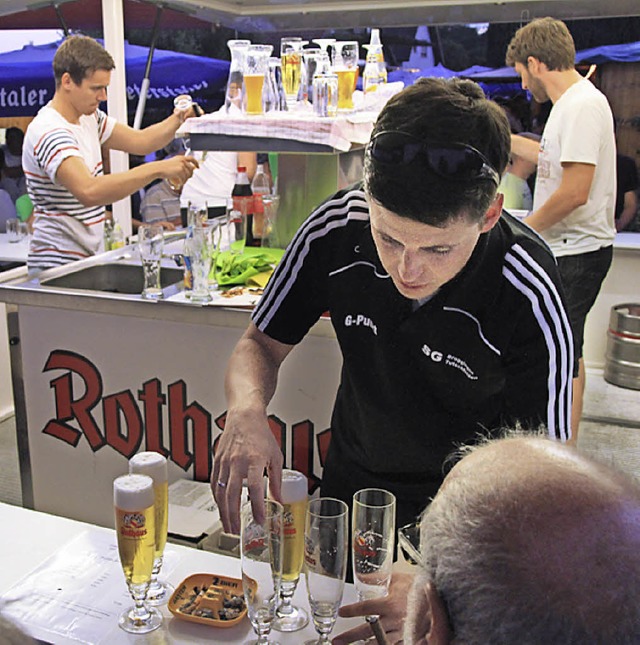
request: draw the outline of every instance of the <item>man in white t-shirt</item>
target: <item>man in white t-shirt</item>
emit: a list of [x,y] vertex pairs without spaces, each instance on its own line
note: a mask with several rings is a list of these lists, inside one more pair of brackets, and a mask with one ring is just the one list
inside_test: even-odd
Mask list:
[[41,109],[27,129],[23,149],[23,165],[29,194],[34,204],[34,222],[28,260],[29,270],[41,270],[62,265],[94,254],[100,249],[106,205],[122,199],[158,178],[169,178],[181,182],[187,181],[197,166],[196,159],[184,155],[142,165],[126,172],[104,175],[102,151],[112,149],[143,155],[163,147],[173,138],[177,129],[188,116],[193,116],[193,110],[176,110],[166,119],[143,130],[135,130],[109,116],[99,109],[99,104],[104,101],[114,63],[109,53],[93,39],[83,36],[72,36],[64,41],[55,54],[53,64],[56,88],[52,101]]
[[542,103],[550,99],[553,105],[539,145],[516,135],[512,135],[512,152],[537,163],[537,173],[532,214],[525,221],[542,235],[556,256],[564,287],[568,311],[574,334],[575,354],[579,359],[579,370],[573,387],[572,436],[576,438],[582,410],[585,376],[582,348],[586,316],[593,305],[612,261],[612,245],[616,233],[614,219],[616,192],[616,156],[613,115],[605,96],[575,70],[575,44],[564,22],[549,17],[535,20],[518,30],[509,45],[506,57],[507,64],[514,67],[522,79],[522,87],[529,90],[537,102]]

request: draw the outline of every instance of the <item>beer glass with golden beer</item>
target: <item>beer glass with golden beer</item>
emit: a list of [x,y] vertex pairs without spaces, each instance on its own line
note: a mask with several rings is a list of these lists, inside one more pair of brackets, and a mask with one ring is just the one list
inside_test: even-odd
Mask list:
[[155,518],[153,480],[148,475],[128,474],[115,479],[113,486],[116,530],[119,555],[127,584],[135,605],[122,613],[119,619],[119,626],[125,631],[137,634],[148,633],[158,628],[162,622],[162,617],[157,609],[146,607],[145,597],[149,587],[153,568],[155,549]]
[[333,44],[334,53],[333,62],[333,72],[337,74],[338,78],[338,111],[350,111],[354,108],[353,99],[353,94],[355,90],[359,71],[358,63],[359,57],[359,47],[357,41],[338,41]]
[[282,502],[284,510],[284,547],[282,581],[280,592],[280,601],[273,626],[277,630],[283,632],[290,632],[299,630],[305,627],[309,619],[308,614],[304,609],[293,605],[292,601],[304,562],[304,534],[305,520],[308,496],[308,484],[306,476],[298,471],[284,469],[282,475]]
[[281,39],[281,66],[283,83],[288,109],[293,110],[297,102],[301,82],[302,64],[302,49],[309,41],[303,41],[300,37],[285,37]]
[[263,102],[263,93],[266,76],[268,69],[268,61],[273,49],[273,45],[257,45],[249,45],[245,55],[243,78],[244,87],[243,102],[244,112],[249,115],[260,115],[264,113]]
[[175,589],[166,582],[159,582],[158,577],[163,561],[163,554],[167,539],[168,523],[168,484],[167,461],[164,456],[156,452],[147,451],[136,454],[129,461],[129,473],[148,475],[153,479],[154,493],[155,527],[155,547],[153,568],[150,586],[146,598],[147,605],[160,605],[166,603]]

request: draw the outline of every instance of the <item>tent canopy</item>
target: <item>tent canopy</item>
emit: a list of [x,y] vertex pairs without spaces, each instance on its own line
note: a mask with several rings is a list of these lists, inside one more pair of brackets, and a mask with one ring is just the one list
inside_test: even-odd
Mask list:
[[[143,2],[123,0],[127,28],[151,26],[154,14],[148,8],[161,4],[176,15],[162,24],[177,28],[179,22],[198,20],[230,27],[245,33],[265,31],[274,32],[307,29],[325,29],[340,28],[347,24],[351,27],[381,27],[448,24],[463,24],[481,22],[525,22],[529,19],[549,15],[562,19],[598,18],[640,15],[638,0],[616,0],[610,3],[599,0],[447,0],[298,0],[294,2],[290,0],[147,0]],[[0,16],[14,14],[2,28],[55,28],[59,26],[55,12],[51,7],[55,1],[39,0],[0,0]],[[55,0],[71,29],[101,28],[100,0]],[[92,27],[87,26],[92,18],[94,22]]]
[[[585,64],[596,64],[600,65],[609,62],[621,62],[625,63],[640,62],[640,41],[615,45],[608,45],[582,50],[576,53],[576,63]],[[466,70],[457,74],[478,81],[489,83],[517,82],[520,78],[513,68],[508,66],[491,70],[472,73]]]
[[[34,116],[40,108],[52,98],[55,90],[52,68],[53,57],[59,42],[36,46],[28,45],[19,50],[0,54],[0,117]],[[226,85],[230,62],[203,57],[155,49],[150,76],[150,85],[147,101],[148,107],[169,107],[174,97],[182,93],[188,93],[197,98],[211,98]],[[127,97],[133,109],[137,102],[148,56],[149,48],[125,43]]]

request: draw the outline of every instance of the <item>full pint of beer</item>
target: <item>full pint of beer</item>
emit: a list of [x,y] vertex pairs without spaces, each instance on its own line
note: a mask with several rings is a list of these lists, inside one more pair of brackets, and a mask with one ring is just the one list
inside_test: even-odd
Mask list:
[[308,493],[307,488],[307,479],[302,473],[292,470],[283,470],[282,481],[282,498],[284,511],[283,515],[284,533],[283,581],[296,581],[300,575],[304,560],[304,532]]
[[168,520],[168,485],[167,462],[165,457],[156,452],[146,451],[134,455],[129,461],[129,473],[148,475],[153,481],[155,520],[155,557],[162,557],[167,540]]
[[255,115],[261,115],[263,112],[263,104],[262,99],[265,75],[263,74],[244,74],[244,84],[246,100],[246,114]]
[[153,480],[146,475],[130,474],[116,478],[113,487],[117,540],[120,559],[127,583],[129,586],[149,585],[154,564],[155,544],[155,522]]
[[173,587],[167,582],[158,580],[163,561],[163,555],[167,539],[168,523],[168,468],[166,458],[158,452],[146,451],[134,455],[129,461],[129,472],[151,476],[154,485],[155,509],[155,556],[151,581],[146,598],[147,603],[153,605],[160,605],[166,603],[173,592]]
[[293,605],[292,600],[302,568],[304,561],[304,534],[308,493],[308,484],[306,476],[299,471],[284,469],[282,473],[281,495],[283,510],[283,532],[284,540],[282,578],[280,590],[280,601],[273,626],[277,631],[288,632],[296,631],[303,628],[308,622],[308,614],[304,609]]

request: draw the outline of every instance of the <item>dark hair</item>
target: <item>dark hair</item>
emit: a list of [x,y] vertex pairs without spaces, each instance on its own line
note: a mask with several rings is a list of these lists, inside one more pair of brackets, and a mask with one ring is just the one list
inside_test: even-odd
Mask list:
[[[441,144],[460,143],[472,146],[481,152],[498,173],[502,174],[508,162],[510,147],[510,131],[508,122],[501,108],[486,98],[482,90],[475,82],[459,79],[421,78],[413,85],[392,97],[384,107],[375,124],[372,136],[383,131],[402,131],[421,141]],[[382,206],[397,215],[435,226],[443,226],[453,219],[465,217],[477,222],[483,217],[495,196],[497,186],[489,179],[476,179],[468,181],[449,180],[436,174],[425,164],[415,161],[407,165],[394,166],[380,163],[365,154],[364,184],[367,194]]]
[[506,56],[506,64],[512,67],[519,63],[526,67],[528,58],[532,57],[545,64],[549,71],[555,70],[560,71],[573,69],[575,65],[575,58],[576,54],[574,41],[565,23],[559,20],[548,17],[537,19],[518,29],[508,46]]
[[53,69],[56,87],[60,85],[63,74],[68,73],[75,84],[79,86],[87,76],[97,70],[111,71],[115,66],[113,58],[97,41],[87,36],[73,35],[66,39],[57,50],[53,60]]

